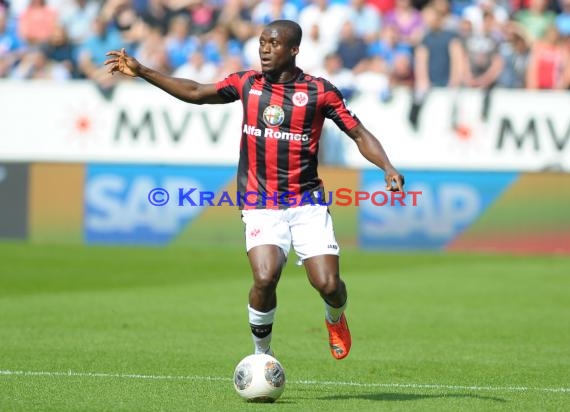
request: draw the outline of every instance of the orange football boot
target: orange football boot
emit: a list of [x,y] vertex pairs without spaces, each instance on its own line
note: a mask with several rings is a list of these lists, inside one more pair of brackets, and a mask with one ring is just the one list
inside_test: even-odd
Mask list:
[[345,358],[349,353],[351,346],[351,336],[344,313],[343,313],[337,323],[330,323],[325,318],[325,321],[329,335],[329,343],[332,356],[339,360]]

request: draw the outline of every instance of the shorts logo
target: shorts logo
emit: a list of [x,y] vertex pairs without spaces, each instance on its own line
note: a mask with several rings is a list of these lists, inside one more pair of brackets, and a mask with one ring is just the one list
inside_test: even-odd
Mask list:
[[271,126],[273,127],[278,126],[282,124],[285,118],[285,114],[283,110],[280,106],[276,105],[272,105],[265,108],[263,112],[263,119],[267,126]]
[[260,233],[261,232],[260,229],[256,228],[256,229],[251,230],[249,234],[251,238],[252,237],[253,239],[253,237],[257,237]]
[[294,105],[298,107],[302,107],[306,105],[308,102],[308,95],[304,92],[297,92],[293,94],[292,99]]

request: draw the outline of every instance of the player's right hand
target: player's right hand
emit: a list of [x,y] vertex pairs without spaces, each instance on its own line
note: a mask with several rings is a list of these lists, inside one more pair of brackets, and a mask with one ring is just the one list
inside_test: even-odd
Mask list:
[[141,68],[141,64],[134,58],[126,54],[125,49],[123,48],[119,51],[111,51],[105,54],[110,57],[103,63],[107,66],[109,66],[109,73],[114,74],[115,72],[119,72],[132,77],[137,77]]

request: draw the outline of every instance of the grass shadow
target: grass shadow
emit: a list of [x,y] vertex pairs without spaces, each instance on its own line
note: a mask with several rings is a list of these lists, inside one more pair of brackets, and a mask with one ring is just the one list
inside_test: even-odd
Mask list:
[[457,393],[449,394],[448,393],[431,395],[429,394],[416,394],[392,392],[382,392],[380,393],[372,393],[350,394],[335,395],[320,397],[321,400],[337,400],[360,399],[376,401],[410,401],[426,399],[447,398],[470,398],[488,401],[499,402],[503,403],[507,402],[505,399],[491,396],[484,396],[473,394],[455,394]]

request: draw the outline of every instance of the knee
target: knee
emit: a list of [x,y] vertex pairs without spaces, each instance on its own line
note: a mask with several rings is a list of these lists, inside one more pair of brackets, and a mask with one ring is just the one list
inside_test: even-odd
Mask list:
[[337,294],[339,290],[342,286],[342,282],[340,279],[339,274],[333,273],[327,275],[319,277],[317,281],[312,284],[318,291],[322,296],[333,296]]
[[279,274],[271,271],[265,271],[261,270],[254,273],[254,287],[260,290],[267,291],[271,291],[276,289],[279,278]]

